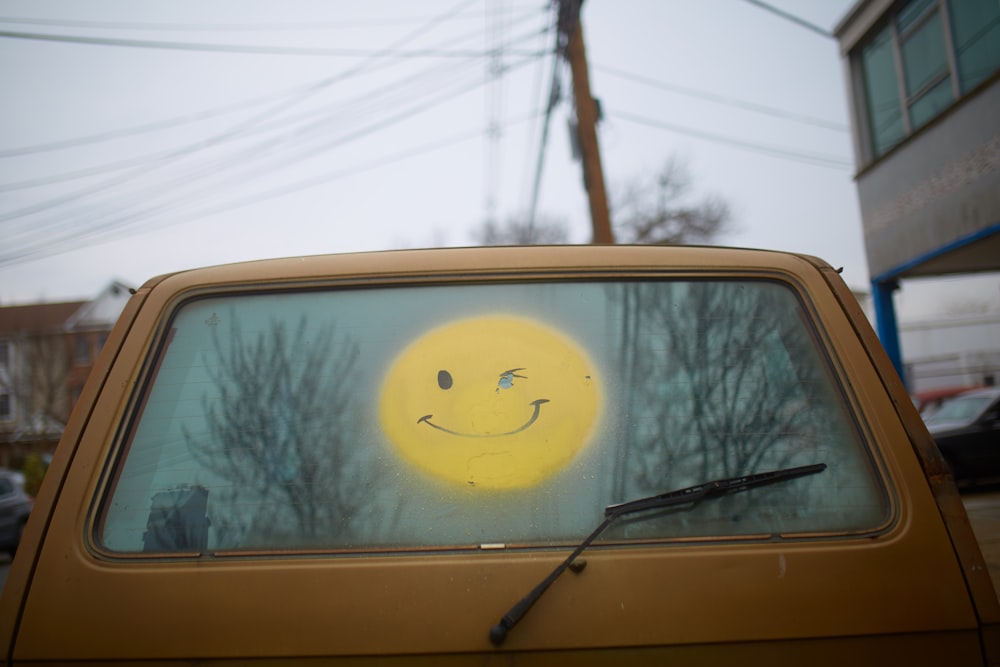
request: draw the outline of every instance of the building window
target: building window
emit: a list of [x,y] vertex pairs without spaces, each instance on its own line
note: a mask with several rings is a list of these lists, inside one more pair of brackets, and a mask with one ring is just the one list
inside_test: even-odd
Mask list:
[[90,346],[88,337],[85,335],[80,335],[75,338],[74,359],[77,364],[87,364],[90,360]]
[[1000,4],[994,0],[911,0],[904,4],[862,45],[858,55],[872,157],[877,158],[951,106],[956,99],[983,81],[1000,67]]
[[9,421],[13,419],[13,397],[10,392],[11,386],[12,345],[10,341],[0,340],[0,421]]
[[6,391],[0,390],[0,421],[10,421],[13,417],[13,400],[11,394],[7,393]]
[[905,6],[897,20],[899,38],[904,74],[905,89],[911,129],[918,129],[938,114],[953,101],[954,97],[942,26],[941,12],[935,3],[924,0],[914,0]]
[[893,46],[889,29],[885,28],[867,45],[863,48],[861,57],[871,138],[875,156],[881,155],[901,140],[905,133],[896,78]]
[[981,82],[1000,66],[1000,4],[994,0],[967,0],[963,2],[953,2],[951,19],[960,83],[963,90],[968,90]]

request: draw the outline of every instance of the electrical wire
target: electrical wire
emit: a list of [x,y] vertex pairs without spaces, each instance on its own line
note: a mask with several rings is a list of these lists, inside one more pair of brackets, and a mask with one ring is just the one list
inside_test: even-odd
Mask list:
[[[220,174],[236,171],[229,179],[230,184],[245,185],[247,180],[265,175],[271,176],[285,166],[302,161],[347,142],[342,138],[324,143],[317,143],[317,137],[327,133],[326,126],[333,125],[339,127],[351,124],[347,119],[340,120],[324,114],[324,119],[309,126],[300,125],[287,131],[285,136],[273,137],[211,163],[201,164],[194,168],[186,168],[181,176],[167,182],[159,181],[145,188],[145,192],[131,193],[130,198],[145,206],[169,193],[175,201],[190,198],[192,194],[181,189],[192,183],[204,185],[199,192],[206,196],[214,188],[227,185],[219,182]],[[358,98],[357,103],[365,103],[367,108],[356,108],[353,113],[360,118],[368,119],[376,118],[386,110],[397,110],[403,103],[416,99],[416,95],[407,90],[406,86],[417,88],[423,84],[420,78],[411,77],[400,83],[393,82],[380,91]],[[23,240],[19,237],[57,233],[61,226],[74,227],[80,225],[79,212],[69,216],[61,214],[46,221],[31,220],[19,233],[8,229],[6,235],[8,243]],[[279,145],[287,155],[289,147],[305,144],[305,149],[251,169],[262,157],[266,157],[266,150]],[[411,106],[385,122],[364,128],[348,139],[357,138],[394,122],[404,120],[421,109]],[[136,205],[122,202],[121,197],[103,205],[103,209],[113,209],[120,220],[122,212],[131,213]],[[456,93],[446,92],[437,98],[445,102]],[[388,99],[376,93],[390,91],[395,99]],[[463,89],[470,90],[481,85],[482,81],[476,81]],[[448,81],[456,81],[454,73],[444,71]],[[436,104],[439,100],[432,100],[423,107]],[[428,86],[429,90],[439,90],[440,86]],[[148,207],[139,209],[148,213]]]
[[493,220],[495,215],[499,184],[499,166],[502,159],[500,141],[501,137],[500,120],[503,110],[503,61],[505,53],[504,42],[503,0],[490,0],[487,6],[485,31],[490,48],[491,56],[487,63],[489,82],[486,88],[485,100],[488,132],[486,136],[485,167],[484,171],[485,213],[485,220]]
[[[252,164],[245,165],[243,158],[252,157],[253,153],[259,151],[259,146],[248,150],[249,155],[230,156],[226,161],[238,169],[220,182],[217,176],[217,169],[212,165],[203,166],[195,173],[183,173],[175,182],[167,183],[166,190],[172,192],[166,206],[170,206],[170,201],[186,200],[199,195],[211,195],[229,185],[244,186],[263,176],[273,177],[276,171],[291,165],[297,165],[307,160],[414,117],[441,104],[482,87],[485,83],[481,78],[468,84],[457,85],[430,99],[405,107],[391,106],[395,113],[387,117],[375,120],[358,129],[318,144],[305,140],[305,149],[297,153],[283,156],[280,160],[274,160],[254,168]],[[200,186],[196,191],[183,194],[175,191],[190,182]],[[127,216],[148,215],[153,211],[148,206],[133,214],[126,211]],[[163,189],[162,184],[155,184],[150,190]],[[139,196],[139,201],[144,204],[151,200]],[[115,213],[121,218],[121,213]]]
[[[307,56],[316,57],[343,57],[352,58],[373,56],[399,58],[490,58],[491,52],[482,50],[451,50],[429,49],[397,50],[390,55],[382,55],[380,51],[370,49],[302,47],[220,44],[108,38],[73,35],[60,35],[6,31],[0,31],[0,38],[79,44],[83,45],[148,49],[193,51],[219,53],[233,53],[259,55]],[[541,54],[520,52],[513,55],[529,56]]]
[[760,0],[744,0],[748,3],[778,16],[815,33],[828,38],[834,39],[835,37],[830,31],[807,21],[797,16],[773,6]]
[[[184,213],[183,219],[161,220],[154,221],[157,229],[200,220],[204,218],[284,196],[300,191],[381,168],[385,166],[446,148],[481,137],[488,129],[481,128],[444,139],[431,142],[375,160],[315,176],[295,183],[259,192],[249,196],[220,203]],[[77,235],[45,241],[10,252],[0,250],[0,267],[6,267],[27,261],[57,255],[67,251],[96,244],[106,239],[106,229],[81,230]],[[535,112],[508,122],[507,127],[531,121],[541,113]],[[129,234],[142,233],[142,229],[132,228]],[[116,238],[127,236],[120,231],[116,230]]]
[[[552,50],[508,50],[509,43],[497,37],[487,50],[434,48],[405,50],[397,48],[449,18],[453,20],[476,0],[459,3],[452,16],[440,15],[389,49],[353,51],[349,56],[366,55],[366,60],[356,67],[292,91],[277,104],[222,133],[162,154],[146,156],[148,162],[124,175],[82,191],[79,200],[108,195],[116,196],[43,221],[26,220],[23,228],[8,237],[20,241],[0,251],[0,267],[129,234],[202,218],[278,197],[482,136],[488,136],[502,109],[496,111],[497,98],[487,104],[489,118],[485,131],[464,133],[369,162],[255,192],[250,196],[219,201],[220,185],[252,182],[408,119],[495,80],[455,83],[446,91],[406,106],[397,101],[412,98],[402,91],[416,79],[412,76],[393,84],[399,89],[372,91],[336,111],[370,121],[324,141],[316,141],[335,122],[330,109],[314,110],[291,117],[281,115],[349,75],[371,70],[375,65],[421,58],[457,60],[455,73],[477,60],[496,58],[499,47],[503,55],[523,57],[519,66],[540,60]],[[673,125],[626,112],[608,112],[610,117],[781,158],[834,168],[850,168],[851,162],[837,157],[803,153]],[[632,81],[829,129],[846,130],[843,125],[691,89],[684,89],[612,68],[592,66]],[[138,192],[114,192],[167,166],[179,167],[181,160],[222,148],[226,144],[255,139],[256,143],[198,165],[169,180],[148,185]],[[106,41],[108,46],[159,48],[159,44],[175,44],[187,50],[200,46],[222,49],[275,49],[284,48],[114,39],[80,38]],[[558,70],[556,61],[544,118],[532,204],[532,217],[537,198]],[[43,211],[74,202],[71,195],[50,199],[51,206],[40,209],[29,207],[5,214],[0,220],[28,219]],[[305,53],[314,50],[294,48],[281,55],[348,55],[344,50],[320,49],[324,53]],[[77,139],[51,143],[36,151],[70,148]],[[28,154],[33,147],[0,151],[0,157]],[[104,133],[100,141],[120,138],[125,129]],[[9,184],[0,187],[39,187],[41,178],[31,185]],[[44,36],[74,42],[76,36]],[[176,119],[141,126],[149,129]],[[543,118],[540,112],[520,121]],[[1,38],[29,33],[0,33]],[[396,112],[385,116],[375,114],[386,109]],[[116,212],[109,216],[103,211],[110,208]],[[263,98],[265,105],[276,97]],[[496,166],[488,162],[487,173]],[[64,179],[84,178],[78,174]]]
[[[308,151],[317,152],[316,138],[325,136],[330,125],[350,126],[350,118],[339,118],[328,109],[310,112],[309,117],[320,115],[320,120],[288,126],[287,119],[271,123],[269,128],[281,131],[260,139],[251,145],[219,158],[184,168],[180,176],[167,180],[160,180],[127,197],[145,204],[169,193],[176,197],[184,196],[179,189],[192,182],[206,184],[227,172],[245,170],[267,155],[269,150],[279,146],[287,155],[297,146],[305,144]],[[376,106],[382,101],[384,109],[396,109],[410,97],[408,87],[417,87],[424,81],[424,77],[412,77],[402,82],[394,81],[382,88],[341,105],[336,111],[342,114],[352,114],[358,118],[367,120],[378,116]],[[49,233],[61,225],[72,224],[65,215],[59,214],[46,221],[32,220],[25,227],[23,234],[35,235],[44,230]],[[104,205],[119,213],[134,206],[120,196]],[[248,136],[229,137],[228,142],[220,142],[216,147],[239,140],[244,141]],[[302,158],[300,153],[284,158],[283,164]],[[282,166],[273,162],[263,169],[272,172]],[[17,237],[17,233],[8,229],[6,236],[8,242]],[[80,199],[91,199],[103,191],[95,191]],[[392,93],[392,98],[385,98],[385,92]],[[454,66],[446,74],[453,75]]]
[[[245,100],[212,109],[150,123],[107,131],[81,137],[9,149],[0,149],[0,158],[9,158],[79,147],[137,135],[150,133],[197,122],[240,111],[280,98],[284,98],[302,90],[302,88],[297,88],[292,91],[283,91],[250,100]],[[9,189],[32,186],[16,186]]]
[[[559,60],[558,48],[559,44],[559,37],[557,29],[558,11],[556,5],[551,5],[550,19],[553,33],[555,34],[555,43],[551,57],[553,74],[548,78],[548,87],[546,87],[545,68],[550,64],[543,60],[539,61],[532,89],[536,91],[537,107],[547,109],[538,125],[527,133],[524,154],[527,166],[522,170],[523,178],[520,191],[520,201],[524,202],[523,210],[528,211],[529,221],[533,218],[531,201],[537,202],[537,196],[534,191],[540,187],[540,175],[538,161],[543,158],[547,145],[548,124],[551,118],[551,114],[558,102],[552,100],[555,83],[552,79],[558,74]],[[539,157],[532,157],[539,153]]]
[[[548,97],[546,104],[541,136],[539,142],[538,152],[530,203],[528,209],[528,228],[533,229],[535,221],[544,165],[544,158],[547,150],[549,130],[552,113],[560,101],[561,93],[559,73],[560,63],[560,57],[554,53],[553,58],[551,80]],[[557,33],[556,38],[558,47],[559,36]]]
[[[93,218],[81,228],[81,220],[75,217],[69,220],[60,238],[60,229],[49,226],[43,238],[34,243],[23,239],[12,251],[1,255],[3,264],[15,263],[20,258],[35,257],[47,247],[62,242],[78,242],[94,236],[105,235],[141,220],[147,223],[151,216],[178,206],[177,200],[181,200],[181,205],[190,203],[192,196],[217,191],[217,184],[209,184],[195,192],[173,197],[173,201],[146,206],[138,210],[125,210],[112,217],[100,216]],[[384,128],[388,125],[408,119],[414,115],[454,96],[483,85],[483,81],[478,81],[472,86],[466,86],[464,90],[452,91],[437,98],[409,108],[327,144],[315,147],[311,152],[320,152],[356,139]],[[532,59],[526,59],[520,64],[505,68],[509,72],[526,63],[530,63]],[[274,169],[272,164],[267,170],[259,171],[257,175],[271,173]],[[299,155],[291,162],[299,162],[305,156]],[[239,181],[245,184],[247,175],[243,174]],[[174,191],[171,187],[165,188],[158,184],[161,190]],[[66,218],[55,218],[55,225]]]
[[[39,25],[53,27],[97,29],[102,30],[172,31],[192,32],[196,31],[229,32],[250,31],[255,32],[264,31],[269,32],[284,31],[351,30],[361,28],[375,28],[427,22],[431,17],[424,16],[364,19],[349,21],[282,22],[270,23],[158,23],[56,19],[13,17],[0,17],[0,23],[7,23],[23,25]],[[529,11],[537,11],[537,6],[522,5],[514,8]],[[455,17],[457,19],[481,20],[479,16]]]
[[[256,97],[198,112],[150,123],[60,141],[8,149],[0,149],[0,158],[6,158],[83,146],[171,128],[237,112],[244,112],[249,108],[255,107],[277,99],[284,99],[312,89],[319,81],[287,90]],[[476,31],[455,37],[437,45],[435,49],[444,49],[477,38],[481,35]],[[512,27],[520,25],[539,15],[537,9],[531,13],[525,12],[512,22]],[[377,63],[363,71],[369,73],[384,68],[398,66],[398,61],[391,60],[381,64]],[[8,185],[5,189],[15,189],[19,187],[35,187],[33,181],[31,185]]]
[[255,126],[301,103],[306,99],[336,83],[355,76],[410,41],[436,27],[444,21],[462,11],[477,0],[463,0],[455,6],[429,23],[410,33],[356,65],[339,73],[323,79],[278,104],[219,134],[181,147],[172,151],[165,157],[104,181],[93,186],[9,212],[0,215],[0,222],[30,215],[63,205],[121,185],[146,174],[160,169],[185,157],[243,134]]
[[849,169],[853,164],[845,158],[825,155],[804,153],[788,149],[749,142],[737,138],[710,133],[695,129],[667,123],[622,111],[615,111],[607,110],[607,117],[616,118],[637,124],[655,128],[750,151],[790,160],[836,169]]
[[782,119],[846,133],[849,129],[845,124],[755,103],[673,84],[666,83],[643,76],[634,74],[621,69],[605,65],[592,64],[591,68],[622,79],[638,83],[666,91],[693,97]]
[[[154,153],[61,173],[10,183],[0,184],[0,192],[50,185],[67,181],[90,177],[170,157],[171,151]],[[372,98],[370,105],[377,104],[380,99],[379,92],[392,91],[397,98],[406,98],[405,91],[425,81],[427,76],[439,69],[444,73],[453,73],[469,65],[460,62],[456,64],[437,65],[420,73],[408,75],[400,80],[391,82],[382,88],[354,100],[338,104],[342,109],[361,103],[364,97]],[[277,128],[288,129],[291,125],[303,119],[319,115],[326,116],[331,113],[331,109],[327,107],[295,116],[276,119],[256,125],[251,133],[260,133]],[[536,38],[537,34],[543,34],[549,27],[545,27],[538,31],[532,31],[524,35],[511,39],[509,43],[517,43]],[[243,138],[230,136],[219,142],[220,144]],[[389,67],[396,61],[389,61]]]

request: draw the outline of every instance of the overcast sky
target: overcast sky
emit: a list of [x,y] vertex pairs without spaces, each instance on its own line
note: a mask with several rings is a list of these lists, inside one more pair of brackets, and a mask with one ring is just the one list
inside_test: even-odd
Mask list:
[[[523,216],[530,206],[553,62],[552,14],[546,0],[435,0],[416,3],[394,0],[190,1],[139,3],[129,0],[0,0],[0,160],[0,304],[91,298],[113,278],[137,286],[154,275],[199,266],[269,257],[424,246],[469,245],[482,221]],[[696,197],[715,193],[730,202],[734,227],[718,243],[813,253],[840,267],[851,287],[867,288],[868,281],[852,164],[843,73],[835,41],[743,0],[587,0],[582,14],[593,90],[605,113],[598,134],[610,194],[676,158],[687,165]],[[569,144],[569,70],[559,65],[565,100],[553,111],[540,181],[538,216],[565,222],[575,243],[590,240],[589,210]],[[775,0],[771,3],[823,29],[833,29],[853,0]]]

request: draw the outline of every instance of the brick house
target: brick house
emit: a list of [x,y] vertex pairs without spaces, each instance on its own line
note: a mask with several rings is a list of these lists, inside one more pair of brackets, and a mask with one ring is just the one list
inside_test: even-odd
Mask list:
[[54,451],[73,405],[78,397],[96,356],[127,300],[130,287],[114,280],[93,300],[0,307],[0,467],[19,468],[30,453],[50,454]]

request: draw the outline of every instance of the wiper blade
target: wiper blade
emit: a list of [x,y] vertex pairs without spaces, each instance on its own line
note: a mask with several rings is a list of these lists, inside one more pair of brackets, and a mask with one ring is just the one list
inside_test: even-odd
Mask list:
[[620,517],[642,511],[698,502],[705,499],[715,498],[757,487],[821,472],[828,467],[824,462],[809,465],[716,480],[653,496],[607,506],[604,511],[605,517],[595,530],[582,541],[567,558],[533,589],[510,609],[489,632],[490,641],[496,646],[500,646],[510,631],[550,586],[573,562],[609,525]]
[[697,502],[706,498],[716,497],[758,486],[769,484],[823,471],[827,466],[824,462],[805,466],[783,469],[717,480],[661,494],[606,507],[605,517],[619,516],[645,510],[665,507],[673,505]]

